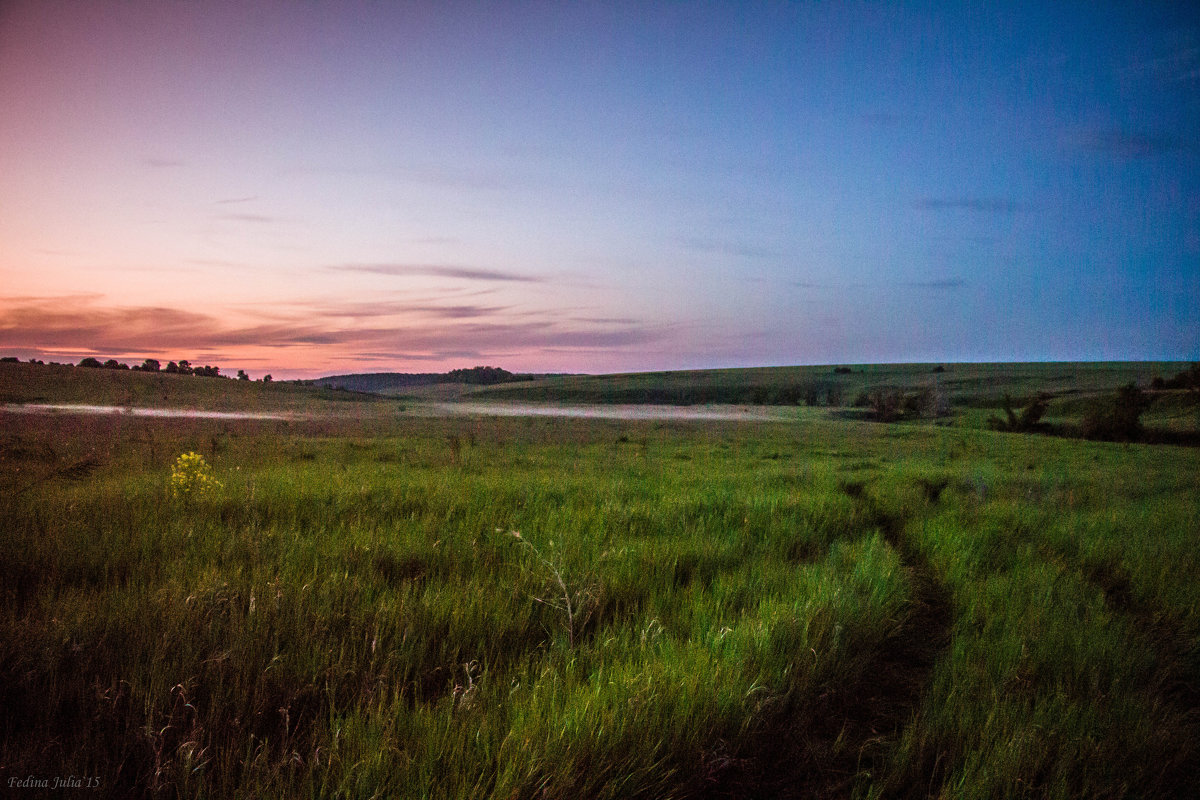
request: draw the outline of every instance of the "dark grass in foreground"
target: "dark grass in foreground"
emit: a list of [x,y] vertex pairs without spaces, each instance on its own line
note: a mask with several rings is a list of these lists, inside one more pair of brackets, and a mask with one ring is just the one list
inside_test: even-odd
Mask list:
[[[222,423],[0,416],[0,602],[0,779],[89,774],[113,797],[926,797],[1188,797],[1196,794],[1200,655],[1200,453],[1180,448],[1106,444],[957,429],[831,421],[745,426],[512,419]],[[169,497],[172,460],[187,449],[201,451],[224,486],[208,497]]]

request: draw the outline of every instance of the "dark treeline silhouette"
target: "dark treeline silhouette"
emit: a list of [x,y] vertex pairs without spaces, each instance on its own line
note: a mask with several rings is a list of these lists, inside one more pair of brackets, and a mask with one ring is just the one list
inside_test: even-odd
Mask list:
[[532,376],[515,374],[498,367],[486,366],[478,366],[468,369],[458,369],[449,371],[446,375],[448,382],[476,385],[489,385],[532,380]]
[[[130,370],[134,371],[186,375],[201,377],[228,377],[220,374],[220,367],[213,365],[194,366],[187,360],[169,361],[165,369],[158,360],[151,358],[145,359],[141,365],[131,366],[115,359],[109,359],[103,362],[94,357],[85,357],[78,363],[79,367],[97,369]],[[249,380],[248,374],[243,370],[238,370],[238,379]],[[264,376],[263,381],[270,382],[270,376]]]
[[314,385],[343,390],[368,393],[378,393],[394,389],[433,385],[443,383],[453,383],[473,385],[492,385],[533,380],[535,376],[527,374],[517,374],[498,367],[486,366],[477,366],[469,369],[457,369],[444,373],[372,373],[337,375],[319,378],[309,382]]

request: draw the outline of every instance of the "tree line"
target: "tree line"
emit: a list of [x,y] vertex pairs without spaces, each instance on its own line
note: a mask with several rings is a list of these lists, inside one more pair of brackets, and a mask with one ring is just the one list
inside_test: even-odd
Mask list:
[[[177,361],[169,361],[164,368],[158,359],[146,358],[141,365],[130,365],[111,358],[102,362],[96,357],[85,357],[76,365],[50,362],[52,366],[75,366],[92,369],[108,369],[197,376],[198,377],[228,378],[229,376],[220,374],[220,367],[211,365],[195,366],[185,359]],[[238,369],[236,376],[238,380],[249,381],[250,377],[244,370]],[[19,358],[11,356],[0,358],[0,362],[19,363]],[[261,379],[264,382],[272,382],[272,375],[268,374]],[[30,364],[44,364],[43,360],[29,359]]]

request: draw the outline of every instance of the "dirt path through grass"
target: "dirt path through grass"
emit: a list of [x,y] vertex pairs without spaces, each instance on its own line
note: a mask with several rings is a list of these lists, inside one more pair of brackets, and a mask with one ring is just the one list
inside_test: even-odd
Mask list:
[[[839,798],[852,796],[857,782],[888,773],[886,767],[892,748],[928,690],[935,664],[949,645],[953,615],[949,590],[940,582],[921,554],[906,542],[903,529],[909,520],[892,517],[856,491],[850,494],[867,509],[871,523],[901,556],[913,588],[912,613],[896,632],[873,656],[854,682],[833,688],[801,705],[757,735],[753,757],[730,764],[705,796],[715,798]],[[942,778],[935,763],[924,774],[930,780],[926,786],[894,786],[889,796],[923,796],[929,786],[939,785]]]

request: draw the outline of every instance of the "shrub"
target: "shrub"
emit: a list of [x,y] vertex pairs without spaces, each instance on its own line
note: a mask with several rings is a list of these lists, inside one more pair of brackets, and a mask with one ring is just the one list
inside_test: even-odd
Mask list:
[[1091,407],[1084,416],[1081,428],[1082,435],[1087,438],[1114,441],[1137,441],[1143,433],[1140,417],[1149,405],[1149,401],[1134,382],[1118,388],[1114,396],[1103,398]]
[[1191,364],[1188,370],[1179,372],[1172,378],[1167,381],[1157,376],[1152,383],[1152,388],[1157,390],[1170,389],[1200,389],[1200,362]]
[[949,415],[950,411],[948,396],[939,387],[926,387],[906,396],[903,401],[904,412],[907,417],[933,419]]
[[1032,432],[1042,430],[1047,427],[1040,421],[1048,409],[1048,397],[1043,394],[1039,394],[1024,407],[1019,415],[1013,411],[1011,397],[1005,393],[1003,401],[1003,406],[1006,416],[1004,420],[994,416],[989,418],[988,427],[994,430],[1008,432]]
[[870,402],[874,418],[880,421],[889,422],[899,419],[901,415],[902,396],[897,388],[875,388],[870,395]]

